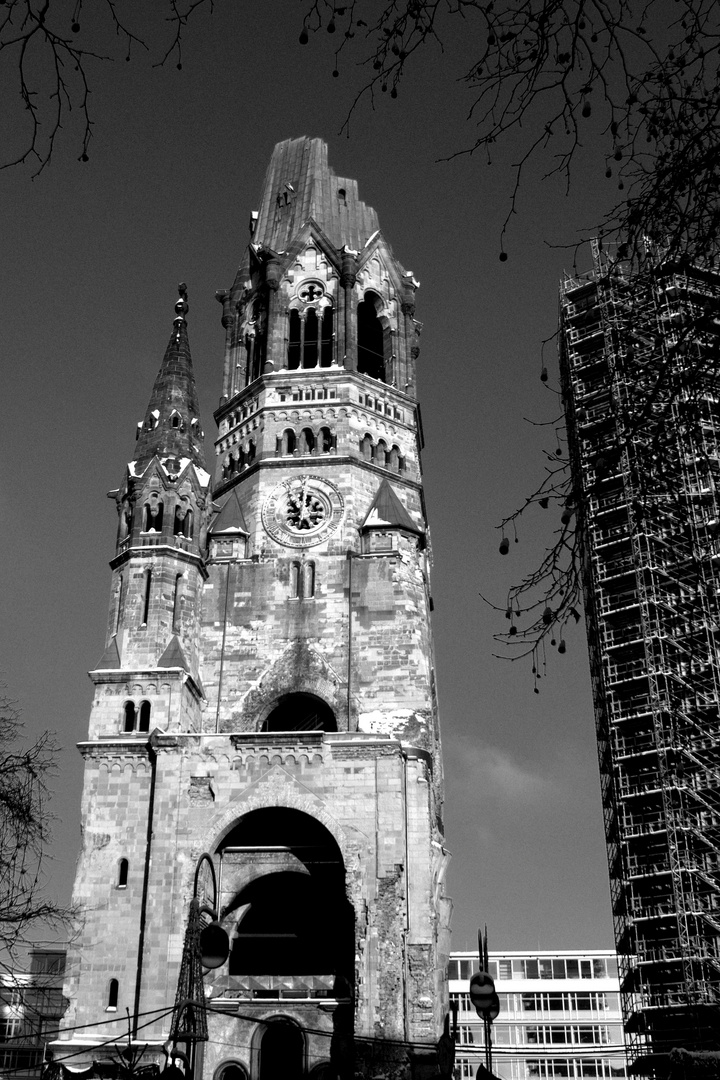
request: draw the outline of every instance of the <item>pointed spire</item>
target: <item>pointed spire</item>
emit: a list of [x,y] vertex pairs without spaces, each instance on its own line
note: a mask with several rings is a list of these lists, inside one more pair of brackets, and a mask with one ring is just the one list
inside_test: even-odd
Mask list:
[[[156,379],[143,423],[139,425],[135,458],[136,472],[141,472],[153,457],[184,459],[204,468],[203,434],[200,423],[199,407],[188,337],[186,317],[188,310],[186,285],[182,283],[178,286],[179,298],[175,305],[176,316],[168,345]],[[179,467],[170,471],[179,472]]]

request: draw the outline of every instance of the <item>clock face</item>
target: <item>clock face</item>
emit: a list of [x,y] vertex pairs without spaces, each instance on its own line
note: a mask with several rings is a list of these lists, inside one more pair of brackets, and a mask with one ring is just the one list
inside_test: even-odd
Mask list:
[[264,528],[273,539],[287,546],[304,548],[316,545],[328,538],[338,528],[344,513],[344,505],[341,493],[334,485],[319,477],[310,475],[302,475],[284,481],[275,487],[266,499],[262,509],[262,520]]

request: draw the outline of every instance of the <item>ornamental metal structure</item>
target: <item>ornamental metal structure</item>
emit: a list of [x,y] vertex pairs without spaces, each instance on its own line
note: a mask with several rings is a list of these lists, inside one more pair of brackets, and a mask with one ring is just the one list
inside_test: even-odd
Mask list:
[[635,273],[594,245],[594,271],[562,281],[560,311],[560,364],[580,545],[611,891],[626,1037],[635,1072],[662,1072],[670,1048],[717,1049],[720,1045],[720,702],[719,627],[720,433],[720,275],[713,271],[667,265],[651,275]]

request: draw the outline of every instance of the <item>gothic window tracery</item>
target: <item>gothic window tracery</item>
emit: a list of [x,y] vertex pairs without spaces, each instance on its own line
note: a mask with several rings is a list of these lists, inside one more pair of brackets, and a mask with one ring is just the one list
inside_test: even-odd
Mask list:
[[302,284],[298,291],[297,298],[289,313],[287,367],[292,370],[303,368],[328,367],[332,364],[333,354],[333,312],[332,303],[321,283],[313,281],[307,281]]

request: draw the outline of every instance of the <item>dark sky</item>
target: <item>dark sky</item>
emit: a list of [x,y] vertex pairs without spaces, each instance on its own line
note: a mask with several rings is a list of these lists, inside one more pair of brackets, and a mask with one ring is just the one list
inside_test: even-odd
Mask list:
[[[473,130],[466,120],[470,99],[458,76],[472,49],[472,25],[454,29],[444,55],[434,46],[402,86],[398,99],[358,108],[347,137],[339,132],[362,74],[346,62],[333,80],[332,39],[323,31],[304,48],[297,44],[304,4],[291,0],[252,4],[220,0],[213,17],[199,16],[188,36],[182,70],[156,67],[137,50],[131,63],[90,64],[96,126],[88,164],[80,164],[75,119],[68,123],[51,165],[34,182],[25,168],[1,172],[3,421],[2,637],[0,669],[32,732],[52,727],[64,747],[56,789],[53,888],[67,898],[79,849],[81,761],[73,745],[86,736],[91,687],[86,675],[102,655],[116,524],[115,507],[104,495],[120,482],[172,325],[177,281],[188,283],[190,337],[206,432],[214,434],[212,411],[218,404],[224,335],[214,291],[230,285],[242,254],[272,148],[279,139],[306,135],[326,138],[335,172],[358,179],[361,197],[374,207],[397,256],[420,280],[417,315],[424,323],[418,381],[426,437],[425,482],[434,556],[435,635],[447,788],[446,824],[456,948],[471,947],[478,924],[488,923],[491,948],[609,947],[612,937],[586,649],[582,627],[569,636],[566,656],[554,655],[536,696],[528,663],[493,660],[493,633],[506,623],[483,604],[479,591],[501,603],[508,584],[542,555],[556,521],[552,511],[531,515],[507,558],[499,556],[496,523],[532,490],[543,469],[542,448],[555,449],[552,429],[533,428],[523,419],[552,420],[558,401],[540,382],[540,343],[556,325],[558,282],[579,224],[594,220],[604,186],[583,156],[569,197],[560,183],[530,174],[507,240],[508,262],[498,262],[500,227],[508,205],[514,147],[489,167],[481,156],[439,160],[468,144]],[[8,76],[0,77],[5,116],[0,132],[7,144],[23,139],[24,112],[10,112]]]

